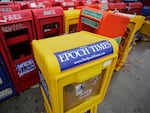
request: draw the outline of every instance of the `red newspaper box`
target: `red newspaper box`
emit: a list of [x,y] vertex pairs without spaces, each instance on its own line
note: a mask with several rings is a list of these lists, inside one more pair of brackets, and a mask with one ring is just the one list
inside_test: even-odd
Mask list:
[[3,5],[5,6],[0,6],[0,13],[4,13],[9,12],[21,10],[21,9],[20,5]]
[[36,8],[36,4],[35,1],[15,1],[14,4],[20,5],[21,9],[27,9]]
[[1,30],[0,31],[0,35],[2,43],[7,55],[9,63],[9,65],[13,74],[11,77],[16,87],[17,92],[23,91],[25,89],[39,82],[39,79],[37,69],[35,62],[33,58],[31,46],[31,42],[34,38],[35,36],[35,32],[33,26],[34,26],[32,18],[32,14],[30,10],[19,10],[21,11],[17,11],[8,13],[1,13],[0,16],[0,26]]
[[41,9],[34,9],[32,10],[34,18],[35,25],[36,31],[37,40],[38,39],[45,38],[53,36],[61,35],[63,32],[63,10],[62,8],[58,6],[58,7],[43,8]]
[[84,30],[87,31],[98,34],[113,38],[114,38],[119,44],[125,32],[128,24],[129,22],[129,18],[124,16],[118,15],[116,15],[112,13],[105,11],[92,8],[83,8],[80,15],[78,27],[78,31]]
[[24,3],[21,7],[23,9],[29,9],[40,8],[44,8],[51,7],[53,5],[49,2],[47,1],[43,1],[39,2],[28,2]]
[[49,0],[49,1],[52,5],[53,6],[60,6],[60,2],[63,2],[65,0]]
[[143,5],[141,2],[138,2],[134,3],[126,3],[126,13],[133,14],[141,14],[142,9]]
[[65,10],[75,9],[78,5],[79,7],[79,2],[77,1],[64,1],[66,2],[62,1],[64,2],[60,2],[60,6]]
[[51,5],[53,4],[48,1],[37,1],[36,4],[38,8],[47,8],[53,6]]
[[118,10],[120,12],[125,12],[126,4],[124,3],[108,3],[109,10]]

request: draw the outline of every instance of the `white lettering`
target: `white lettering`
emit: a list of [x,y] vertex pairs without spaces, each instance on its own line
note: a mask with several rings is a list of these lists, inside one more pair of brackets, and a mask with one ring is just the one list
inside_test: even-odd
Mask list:
[[80,49],[78,50],[79,56],[83,56],[91,53],[89,51],[87,48],[82,48],[84,49]]
[[93,52],[97,52],[102,50],[105,49],[112,47],[111,46],[111,44],[107,42],[104,42],[102,43],[90,46],[89,48],[91,48]]
[[81,48],[76,49],[64,52],[60,54],[58,54],[58,56],[60,60],[61,63],[62,61],[62,63],[70,60],[71,59],[81,58],[81,56],[84,61],[83,57],[87,55],[91,55],[90,54],[92,55],[87,58],[92,57],[91,59],[96,57],[104,55],[106,53],[103,51],[101,51],[112,47],[112,45],[108,42],[102,42],[102,43],[90,45],[91,46],[85,46]]
[[19,77],[22,77],[23,75],[28,73],[36,69],[36,67],[33,60],[31,59],[29,60],[24,62],[20,64],[18,64],[16,65],[16,69],[18,73]]
[[110,43],[106,42],[104,42],[104,43],[106,47],[107,48],[113,47],[112,46]]
[[43,13],[43,15],[47,15],[56,14],[55,10],[45,10]]
[[62,63],[63,62],[67,61],[71,58],[74,59],[78,57],[81,57],[85,55],[90,54],[90,53],[87,48],[80,48],[80,49],[69,51],[71,52],[68,52],[58,55]]
[[8,12],[12,12],[13,10],[10,8],[2,8],[0,9],[2,13]]
[[13,15],[9,15],[3,16],[4,20],[11,21],[18,20],[22,19],[22,18],[21,14],[11,14]]
[[64,54],[60,54],[59,57],[62,63],[63,62],[70,60],[69,59],[69,54],[67,53],[62,53]]
[[99,51],[100,47],[97,47],[97,45],[93,45],[88,48],[91,48],[93,52],[95,52]]
[[77,51],[71,51],[70,53],[70,57],[74,59],[78,57],[79,55],[78,51],[79,53],[78,49]]
[[19,30],[27,28],[28,27],[23,24],[23,23],[19,23],[17,24],[13,24],[6,26],[2,26],[1,28],[3,32],[10,32]]
[[74,2],[66,2],[66,6],[74,6]]

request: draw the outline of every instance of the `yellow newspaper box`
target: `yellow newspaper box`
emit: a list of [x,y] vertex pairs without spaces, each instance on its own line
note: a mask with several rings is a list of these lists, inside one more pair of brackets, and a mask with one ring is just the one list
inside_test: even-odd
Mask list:
[[[59,36],[53,38],[49,38],[38,40],[34,40],[32,43],[34,55],[36,61],[39,68],[39,73],[40,79],[49,107],[45,108],[54,113],[78,113],[83,112],[89,109],[92,109],[92,111],[96,111],[94,106],[98,105],[103,99],[106,93],[114,68],[116,64],[118,53],[118,44],[113,39],[84,31],[80,31],[82,32],[78,32],[70,34]],[[97,112],[92,112],[95,113]]]
[[76,32],[77,28],[77,26],[79,19],[80,11],[82,10],[78,9],[73,9],[75,10],[64,10],[64,29],[65,31],[63,32],[68,33],[72,33]]
[[145,22],[144,20],[144,23],[140,30],[141,35],[142,34],[150,37],[150,20],[146,20]]
[[118,14],[123,15],[129,17],[130,19],[130,21],[127,27],[127,29],[124,36],[121,41],[120,44],[119,49],[119,53],[117,63],[115,69],[117,71],[121,70],[120,69],[124,64],[125,63],[129,53],[131,50],[133,46],[135,39],[135,35],[136,33],[141,27],[142,26],[145,19],[145,17],[140,15],[135,15],[120,13],[115,13]]

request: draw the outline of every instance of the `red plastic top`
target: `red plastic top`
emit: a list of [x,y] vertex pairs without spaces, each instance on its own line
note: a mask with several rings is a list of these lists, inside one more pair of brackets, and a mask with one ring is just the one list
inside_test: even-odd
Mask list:
[[53,4],[48,1],[44,1],[42,2],[36,2],[37,7],[40,8],[47,8],[53,6],[51,5]]
[[117,9],[125,9],[126,8],[126,4],[124,3],[108,3],[108,6],[110,10]]
[[6,13],[0,13],[0,25],[2,25],[14,23],[17,22],[15,23],[20,22],[32,20],[32,14],[30,10],[19,10],[21,11],[17,11]]
[[20,5],[3,5],[5,6],[0,6],[0,13],[4,13],[9,12],[21,10],[21,9]]
[[28,3],[30,3],[30,1],[14,1],[15,6],[16,4],[22,6]]
[[138,8],[142,8],[143,6],[144,5],[140,2],[135,2],[137,3],[126,3],[128,7],[129,5],[130,9],[133,8],[131,9]]
[[7,5],[14,5],[14,3],[12,2],[0,2],[0,6]]
[[33,14],[35,18],[35,19],[39,19],[44,18],[58,16],[62,16],[63,15],[63,11],[62,7],[58,7],[60,6],[56,7],[45,8],[37,9],[32,9]]

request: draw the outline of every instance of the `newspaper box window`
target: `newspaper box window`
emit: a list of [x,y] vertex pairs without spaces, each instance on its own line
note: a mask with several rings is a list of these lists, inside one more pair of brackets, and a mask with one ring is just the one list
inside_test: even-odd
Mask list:
[[[32,41],[33,50],[35,59],[41,72],[40,76],[41,80],[41,88],[45,94],[42,96],[47,98],[44,103],[50,103],[45,105],[45,109],[51,109],[55,113],[84,113],[89,111],[87,110],[91,110],[91,113],[96,113],[94,109],[103,99],[107,90],[108,85],[111,78],[117,58],[118,52],[118,46],[116,42],[112,39],[84,31],[79,32],[75,33],[54,37],[56,38],[50,38]],[[51,111],[46,111],[49,112]]]

